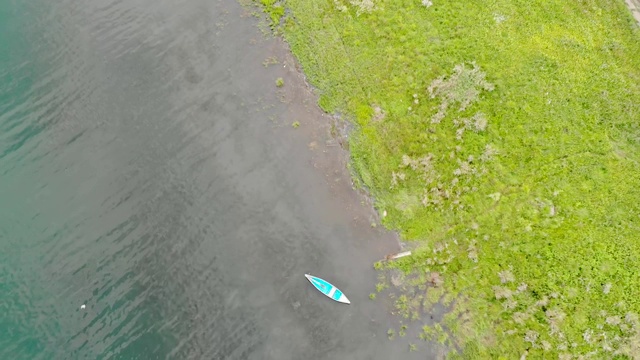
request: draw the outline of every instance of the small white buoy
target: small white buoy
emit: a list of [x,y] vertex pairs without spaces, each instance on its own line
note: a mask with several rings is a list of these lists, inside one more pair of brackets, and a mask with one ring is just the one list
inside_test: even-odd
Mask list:
[[85,303],[84,305],[83,303],[80,307],[80,309],[85,309],[86,307]]

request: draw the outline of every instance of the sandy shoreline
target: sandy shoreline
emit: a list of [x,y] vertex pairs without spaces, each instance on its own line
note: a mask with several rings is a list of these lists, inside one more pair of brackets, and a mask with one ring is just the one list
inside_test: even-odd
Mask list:
[[[311,175],[323,179],[330,194],[327,206],[334,209],[332,215],[336,222],[349,222],[349,230],[353,235],[352,239],[332,238],[321,239],[331,250],[321,261],[344,263],[349,262],[349,267],[335,272],[339,280],[347,284],[345,291],[357,312],[370,319],[370,324],[361,323],[358,327],[362,326],[382,329],[383,333],[376,336],[378,342],[385,352],[407,358],[443,358],[445,352],[441,345],[419,341],[417,336],[423,324],[419,321],[409,323],[406,339],[389,340],[388,329],[397,329],[403,321],[393,314],[395,310],[392,300],[382,294],[375,300],[369,300],[369,294],[376,292],[376,279],[379,274],[373,267],[375,262],[410,247],[402,243],[397,232],[385,229],[380,223],[379,215],[374,208],[372,199],[365,190],[356,188],[348,166],[350,159],[348,145],[349,123],[324,112],[318,105],[318,96],[312,86],[308,83],[300,65],[292,54],[286,41],[280,36],[255,39],[256,46],[268,48],[268,61],[264,62],[266,72],[272,75],[274,94],[265,95],[264,102],[268,104],[275,99],[286,107],[284,115],[272,119],[278,131],[284,133],[287,140],[296,151],[296,157],[304,158],[311,168]],[[419,343],[417,351],[409,352],[409,343]],[[285,86],[276,87],[275,79],[282,77]],[[291,126],[295,122],[300,122],[298,127]],[[310,193],[321,189],[309,189]],[[250,16],[247,9],[244,16]],[[311,193],[308,199],[314,199]]]
[[280,67],[285,86],[278,88],[274,87],[280,101],[287,105],[287,118],[299,122],[300,126],[294,129],[290,122],[284,119],[280,125],[290,128],[297,141],[304,141],[309,154],[309,163],[322,174],[334,197],[338,199],[352,215],[352,222],[366,232],[373,232],[384,238],[381,242],[376,239],[376,248],[382,251],[380,259],[390,252],[402,251],[402,244],[397,233],[381,229],[379,216],[373,206],[373,200],[366,191],[355,187],[352,176],[348,168],[350,154],[348,150],[348,136],[350,124],[321,110],[318,105],[318,97],[313,88],[307,81],[300,65],[292,54],[287,43],[279,35],[268,41],[272,43],[270,51],[279,63],[267,66]]

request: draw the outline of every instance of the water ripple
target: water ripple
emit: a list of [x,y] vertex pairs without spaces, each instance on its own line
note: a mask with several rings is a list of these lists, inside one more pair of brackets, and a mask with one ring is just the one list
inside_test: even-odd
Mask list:
[[280,103],[272,81],[281,74],[281,67],[264,68],[261,64],[274,46],[252,44],[262,37],[251,22],[240,21],[241,8],[235,2],[212,0],[63,0],[0,3],[0,40],[9,50],[0,54],[0,314],[0,359],[271,359],[392,358],[387,346],[372,340],[378,331],[383,337],[388,326],[372,329],[370,320],[380,309],[361,310],[367,306],[337,307],[312,290],[300,274],[314,269],[339,278],[353,299],[365,299],[370,290],[361,276],[370,270],[371,259],[359,258],[351,245],[359,240],[340,201],[332,204],[325,182],[312,172],[307,155],[291,145],[305,141],[289,135],[290,126],[281,126],[290,105]]

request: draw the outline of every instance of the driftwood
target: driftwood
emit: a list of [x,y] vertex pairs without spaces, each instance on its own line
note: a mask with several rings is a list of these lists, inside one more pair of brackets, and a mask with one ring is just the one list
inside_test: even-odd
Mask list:
[[384,260],[388,261],[393,260],[407,256],[409,256],[411,255],[411,251],[403,251],[405,252],[401,252],[387,255]]

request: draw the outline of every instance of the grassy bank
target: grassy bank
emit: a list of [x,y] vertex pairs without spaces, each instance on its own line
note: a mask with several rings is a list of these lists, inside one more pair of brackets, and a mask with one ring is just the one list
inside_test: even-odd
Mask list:
[[640,241],[640,32],[623,1],[497,0],[491,2],[399,0],[262,0],[263,5],[284,35],[313,85],[320,89],[320,104],[326,111],[347,113],[358,126],[350,141],[354,171],[375,198],[385,226],[399,231],[403,238],[420,243],[415,255],[393,264],[377,264],[381,270],[392,267],[403,271],[394,274],[398,311],[405,317],[417,319],[436,302],[448,304],[450,311],[438,326],[425,328],[422,338],[438,338],[467,358],[502,356],[509,359],[526,354],[531,358],[552,358],[591,354],[594,358],[631,357],[640,355]]

